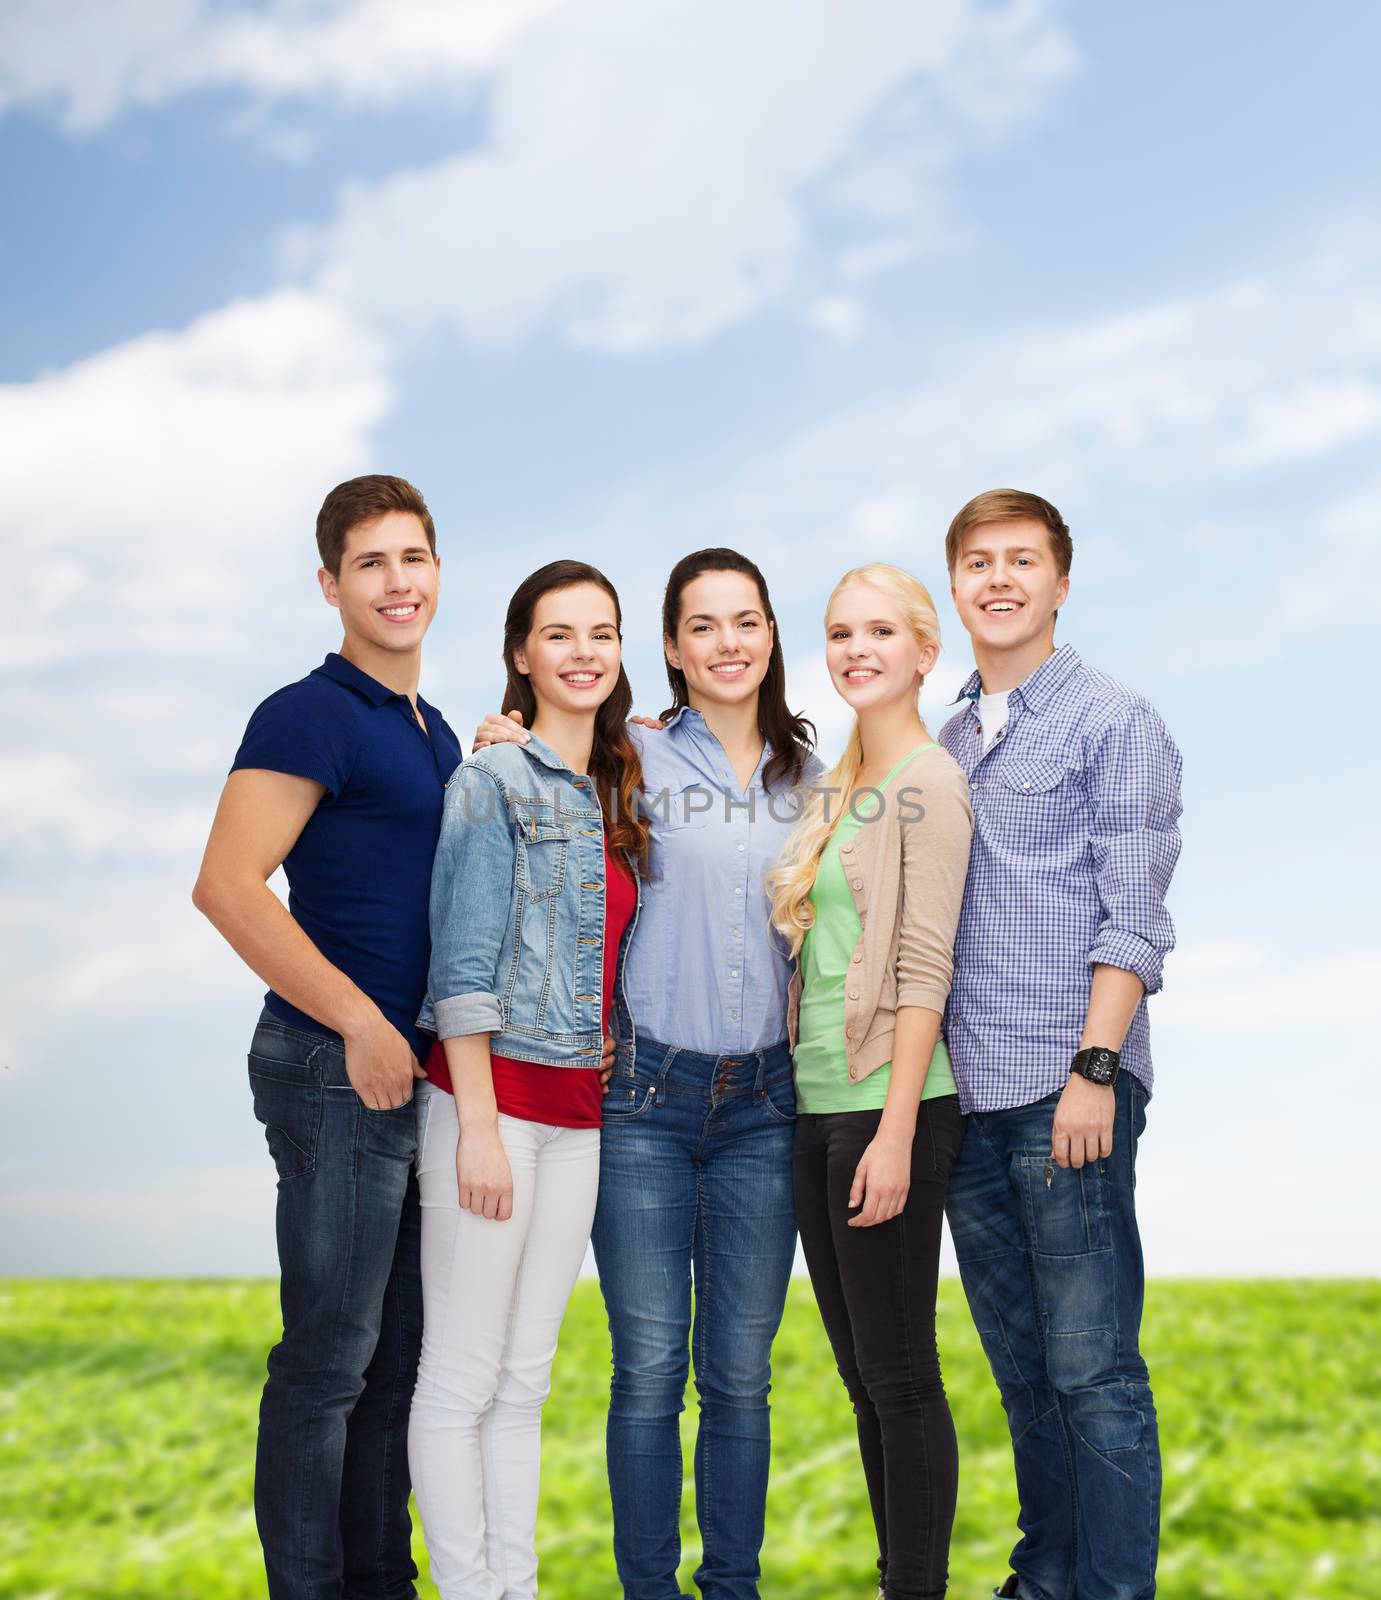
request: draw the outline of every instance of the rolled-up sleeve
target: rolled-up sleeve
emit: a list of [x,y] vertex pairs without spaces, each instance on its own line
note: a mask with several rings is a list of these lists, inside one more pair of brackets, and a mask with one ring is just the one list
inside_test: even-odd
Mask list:
[[500,1032],[503,1024],[497,981],[500,954],[512,912],[517,847],[503,795],[495,778],[486,770],[463,765],[448,786],[431,882],[430,901],[431,955],[427,998],[417,1024],[441,1039]]
[[1108,964],[1137,974],[1149,995],[1162,988],[1164,958],[1174,946],[1174,927],[1164,903],[1179,852],[1181,757],[1162,721],[1150,707],[1140,703],[1119,716],[1099,739],[1087,769],[1092,815],[1091,841],[1095,878],[1104,916],[1088,955],[1089,964]]

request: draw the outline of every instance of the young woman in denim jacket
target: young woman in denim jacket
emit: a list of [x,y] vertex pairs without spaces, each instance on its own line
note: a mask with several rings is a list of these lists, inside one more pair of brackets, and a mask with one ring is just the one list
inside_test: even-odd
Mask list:
[[[700,1409],[695,1455],[696,1505],[703,1555],[694,1579],[706,1600],[756,1600],[770,1449],[767,1400],[772,1342],[781,1319],[795,1244],[791,1175],[794,1102],[786,1037],[787,951],[769,925],[764,879],[792,827],[801,800],[794,789],[817,774],[808,725],[787,708],[782,650],[765,582],[756,566],[732,550],[710,549],[685,557],[670,574],[663,607],[664,646],[673,702],[660,733],[631,728],[642,757],[651,857],[638,928],[620,965],[617,1064],[605,1097],[595,1252],[612,1332],[614,1366],[607,1438],[616,1561],[626,1600],[671,1600],[678,1595],[682,1477],[679,1417],[692,1358]],[[512,723],[489,718],[475,737],[520,737]]]
[[830,597],[826,618],[826,660],[834,686],[856,715],[844,755],[808,804],[772,878],[774,922],[800,958],[787,1015],[796,1075],[795,1200],[804,1253],[824,1324],[856,1415],[860,1450],[878,1542],[881,1593],[888,1600],[943,1600],[957,1481],[956,1445],[935,1343],[935,1305],[944,1197],[963,1131],[954,1080],[939,1032],[953,972],[953,947],[968,862],[972,823],[968,784],[960,767],[928,734],[917,707],[920,687],[939,654],[939,626],[929,593],[916,579],[892,566],[875,564],[848,572]]
[[512,596],[505,625],[506,708],[520,710],[534,733],[527,746],[496,745],[465,760],[448,786],[431,887],[432,952],[427,1001],[419,1022],[439,1037],[419,1097],[419,1179],[422,1205],[423,1345],[410,1423],[409,1461],[434,1575],[443,1600],[514,1600],[535,1595],[540,1419],[561,1322],[585,1252],[597,1197],[602,1096],[601,1056],[620,940],[636,919],[636,873],[647,852],[647,828],[636,812],[641,763],[624,724],[632,700],[621,662],[619,605],[609,580],[584,563],[561,561],[533,573]]

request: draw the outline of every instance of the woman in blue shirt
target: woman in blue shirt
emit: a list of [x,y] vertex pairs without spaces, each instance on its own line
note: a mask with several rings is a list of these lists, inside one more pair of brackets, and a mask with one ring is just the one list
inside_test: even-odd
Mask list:
[[[704,1556],[694,1579],[706,1600],[756,1600],[770,1449],[767,1399],[771,1348],[782,1314],[795,1245],[792,1175],[793,1085],[785,1022],[790,966],[784,942],[771,929],[764,880],[800,812],[795,787],[818,776],[810,725],[787,708],[783,654],[765,581],[755,564],[730,549],[709,549],[685,557],[670,574],[663,606],[664,646],[673,701],[661,733],[632,728],[643,761],[644,813],[651,826],[650,868],[636,931],[627,943],[617,992],[619,1048],[605,1098],[599,1194],[593,1240],[612,1333],[614,1366],[607,1436],[616,1561],[626,1600],[677,1600],[682,1472],[679,1421],[691,1357],[701,1409],[695,1456],[696,1500]],[[522,736],[512,723],[489,717],[475,738]]]

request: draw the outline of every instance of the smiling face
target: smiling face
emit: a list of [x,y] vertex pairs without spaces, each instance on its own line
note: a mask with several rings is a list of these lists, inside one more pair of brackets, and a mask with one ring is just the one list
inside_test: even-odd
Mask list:
[[770,663],[774,634],[756,583],[746,574],[733,571],[709,571],[688,582],[681,594],[680,613],[675,639],[663,640],[668,661],[685,674],[692,706],[699,700],[724,705],[739,704],[757,694]]
[[594,583],[582,583],[545,592],[536,603],[531,627],[523,644],[513,650],[515,669],[529,678],[540,711],[545,707],[569,715],[593,714],[617,686],[622,658],[614,602],[606,591]]
[[1046,527],[1034,519],[983,523],[969,530],[962,541],[953,572],[952,595],[962,622],[977,646],[989,651],[1019,651],[1053,644],[1055,615],[1069,593],[1069,577],[1059,573]]
[[352,527],[346,535],[339,570],[335,575],[324,567],[317,573],[326,600],[340,611],[347,644],[354,642],[373,648],[400,654],[417,650],[432,620],[440,586],[439,562],[432,552],[420,519],[410,512],[392,511]]
[[895,600],[870,583],[853,581],[833,597],[826,620],[826,658],[831,678],[838,693],[857,714],[900,702],[914,703],[922,678],[933,668],[939,649],[933,641],[922,642],[913,631]]

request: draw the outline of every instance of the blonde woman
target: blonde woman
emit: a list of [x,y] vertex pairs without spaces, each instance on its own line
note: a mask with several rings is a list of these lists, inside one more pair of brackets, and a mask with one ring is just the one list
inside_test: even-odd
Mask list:
[[888,1600],[938,1600],[945,1595],[958,1456],[935,1343],[935,1293],[946,1182],[960,1146],[963,1125],[940,1027],[951,980],[953,943],[966,875],[972,824],[967,781],[955,761],[931,739],[918,710],[918,691],[939,655],[939,628],[931,596],[917,580],[895,567],[877,563],[848,572],[829,598],[825,649],[832,683],[856,715],[844,756],[820,784],[772,875],[773,920],[799,959],[787,1009],[798,1105],[793,1174],[798,1223],[811,1280],[841,1376],[852,1401],[879,1550],[880,1592]]

